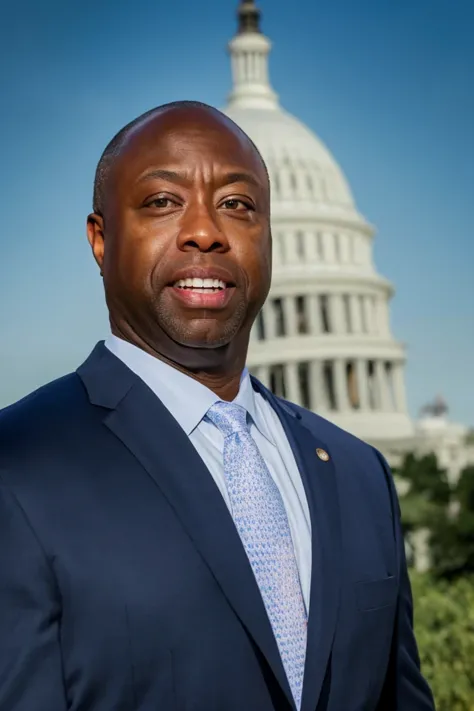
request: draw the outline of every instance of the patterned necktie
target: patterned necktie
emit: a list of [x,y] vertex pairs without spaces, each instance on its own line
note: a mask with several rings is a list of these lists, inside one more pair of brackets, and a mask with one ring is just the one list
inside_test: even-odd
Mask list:
[[246,410],[238,405],[221,401],[213,405],[206,414],[224,436],[224,470],[233,518],[255,576],[273,631],[297,709],[300,709],[306,651],[307,619],[290,529],[282,497],[249,430]]

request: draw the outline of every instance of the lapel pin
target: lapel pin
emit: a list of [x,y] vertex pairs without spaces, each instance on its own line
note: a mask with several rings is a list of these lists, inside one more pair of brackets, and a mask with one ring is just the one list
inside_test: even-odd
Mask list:
[[316,453],[319,458],[320,459],[325,462],[329,461],[330,458],[328,453],[323,449],[321,448],[317,448],[316,451]]

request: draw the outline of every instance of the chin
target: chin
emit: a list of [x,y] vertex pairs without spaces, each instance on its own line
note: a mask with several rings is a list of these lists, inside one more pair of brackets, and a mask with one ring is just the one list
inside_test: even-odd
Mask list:
[[234,338],[227,333],[217,333],[208,331],[208,332],[177,334],[174,337],[170,334],[174,341],[180,345],[188,348],[199,349],[204,349],[208,350],[221,348],[227,346]]

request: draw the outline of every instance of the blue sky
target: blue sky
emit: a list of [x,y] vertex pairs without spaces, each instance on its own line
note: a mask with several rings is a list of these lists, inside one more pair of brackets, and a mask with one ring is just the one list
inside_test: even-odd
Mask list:
[[[360,210],[378,228],[374,253],[378,269],[396,284],[397,292],[391,308],[394,334],[408,346],[407,387],[411,414],[438,392],[447,397],[453,418],[474,426],[474,206],[474,43],[472,39],[474,3],[464,0],[261,0],[264,32],[274,41],[270,75],[284,107],[308,124],[330,148],[349,179]],[[101,285],[85,239],[85,218],[89,210],[94,169],[103,146],[121,126],[140,113],[165,101],[190,97],[221,107],[230,88],[230,69],[224,46],[234,33],[237,0],[207,0],[166,3],[161,0],[77,0],[69,2],[28,0],[2,8],[0,43],[3,106],[0,137],[2,161],[0,180],[2,227],[0,242],[0,406],[15,400],[37,386],[76,367],[108,329]]]

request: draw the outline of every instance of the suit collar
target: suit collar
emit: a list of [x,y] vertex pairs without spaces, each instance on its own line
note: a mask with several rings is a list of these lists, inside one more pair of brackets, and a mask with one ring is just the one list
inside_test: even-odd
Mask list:
[[[93,404],[109,409],[103,422],[135,456],[168,500],[216,579],[228,601],[267,661],[288,700],[291,694],[278,650],[254,576],[234,524],[222,497],[202,460],[176,420],[140,378],[100,343],[88,359],[78,370]],[[330,654],[338,610],[339,584],[337,563],[340,547],[339,509],[333,458],[325,463],[316,457],[315,448],[328,449],[305,424],[298,409],[276,397],[253,377],[252,387],[268,400],[279,416],[294,453],[305,489],[311,516],[312,536],[312,569],[307,654],[301,711],[312,711],[316,708]],[[121,467],[120,458],[115,465]]]

